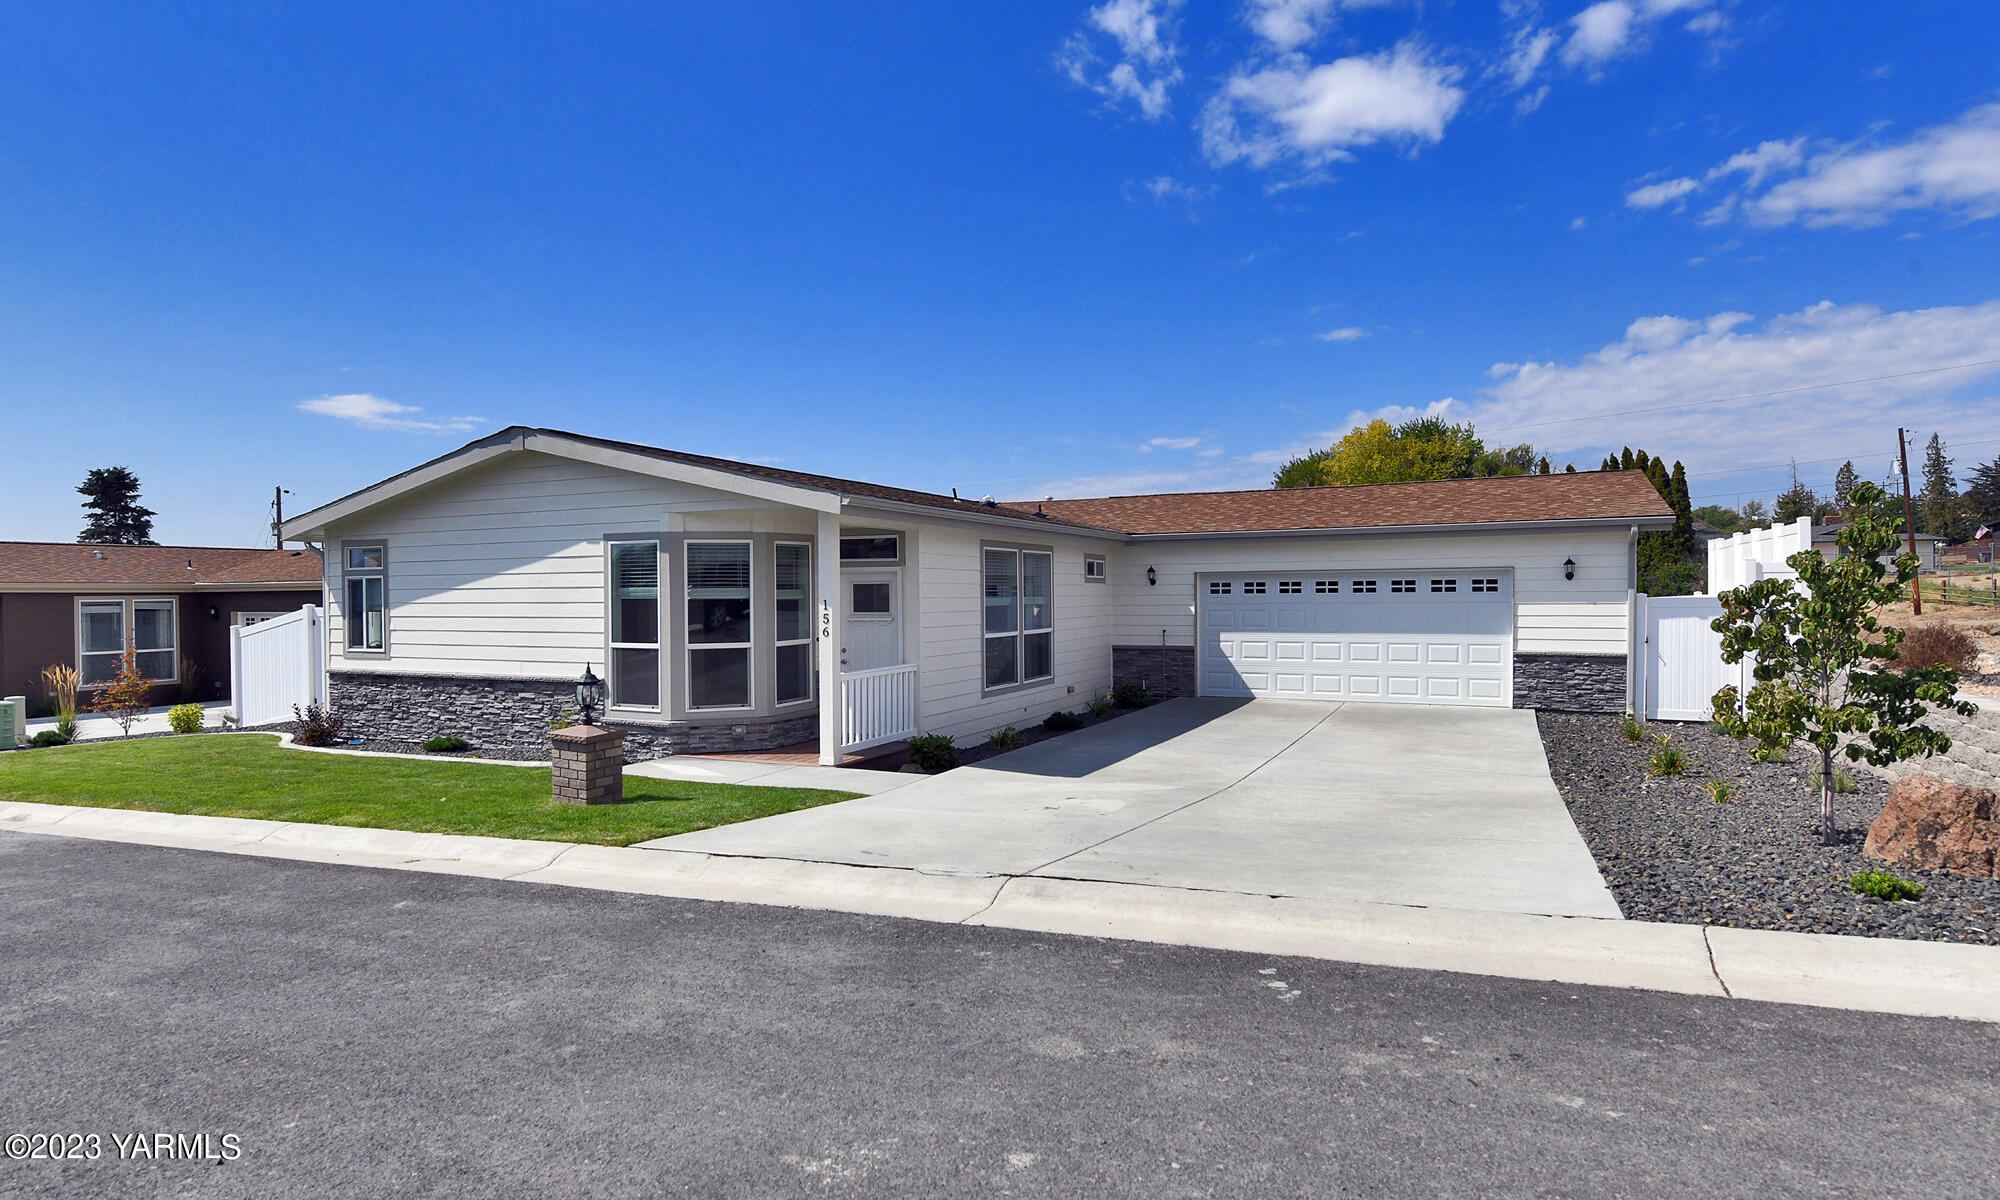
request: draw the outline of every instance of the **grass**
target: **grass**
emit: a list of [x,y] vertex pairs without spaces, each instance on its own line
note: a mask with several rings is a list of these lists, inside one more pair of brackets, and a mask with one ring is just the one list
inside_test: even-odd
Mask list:
[[474,763],[330,755],[283,748],[273,736],[208,735],[80,745],[0,754],[0,800],[4,800],[610,845],[623,845],[854,798],[839,791],[750,787],[625,777],[625,804],[590,806],[564,805],[552,800],[549,769]]

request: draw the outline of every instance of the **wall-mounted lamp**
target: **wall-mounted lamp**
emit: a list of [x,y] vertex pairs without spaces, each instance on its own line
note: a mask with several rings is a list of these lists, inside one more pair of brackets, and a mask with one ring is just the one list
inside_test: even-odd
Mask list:
[[1575,569],[1576,565],[1573,558],[1566,558],[1563,565],[1566,580],[1573,580],[1575,575]]
[[209,619],[213,620],[219,618],[219,609],[215,606],[209,606],[207,611]]
[[1157,573],[1154,567],[1149,566],[1146,570],[1146,577],[1150,587],[1157,585]]

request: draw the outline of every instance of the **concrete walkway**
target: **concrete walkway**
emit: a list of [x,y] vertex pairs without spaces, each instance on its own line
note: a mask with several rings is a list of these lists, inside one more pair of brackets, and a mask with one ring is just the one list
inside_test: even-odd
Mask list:
[[[1178,700],[938,776],[890,776],[907,782],[872,797],[644,843],[647,848],[718,855],[903,868],[936,874],[1084,880],[1232,893],[1499,912],[1618,918],[1619,910],[1551,781],[1533,715],[1525,711],[1267,701]],[[876,773],[840,769],[834,782],[800,780],[798,785],[854,788],[848,780]]]
[[[84,712],[78,715],[76,741],[108,740],[125,737],[124,731],[113,717],[103,714]],[[167,716],[171,706],[158,706],[149,709],[135,720],[131,731],[134,735],[171,732]],[[200,704],[205,713],[204,724],[211,729],[221,727],[223,716],[231,710],[227,702],[213,701]],[[34,718],[26,722],[26,735],[31,738],[41,731],[55,729],[58,723],[55,717]]]

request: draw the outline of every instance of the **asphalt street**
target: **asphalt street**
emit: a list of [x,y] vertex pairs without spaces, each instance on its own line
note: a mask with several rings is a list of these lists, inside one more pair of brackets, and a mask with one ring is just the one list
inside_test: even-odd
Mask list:
[[[1991,1134],[2000,1111],[2000,1027],[1300,960],[0,833],[0,1135],[96,1135],[99,1156],[61,1161],[0,1158],[0,1196],[1134,1196],[1996,1196],[2000,1187]],[[168,1152],[136,1155],[132,1134]]]

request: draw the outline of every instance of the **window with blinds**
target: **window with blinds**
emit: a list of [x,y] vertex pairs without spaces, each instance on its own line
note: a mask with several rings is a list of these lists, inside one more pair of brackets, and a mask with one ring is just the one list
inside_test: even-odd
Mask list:
[[614,542],[609,544],[611,648],[608,669],[611,706],[659,710],[661,695],[659,548],[655,541]]
[[1053,557],[1052,552],[989,547],[982,551],[982,586],[984,601],[984,681],[987,688],[1005,687],[1052,677],[1053,671]]
[[689,698],[689,708],[745,708],[751,705],[751,645],[753,630],[751,543],[744,541],[689,541],[685,548]]
[[811,619],[812,597],[811,547],[806,543],[780,543],[774,549],[775,634],[776,644],[776,703],[784,704],[812,699],[814,674]]

